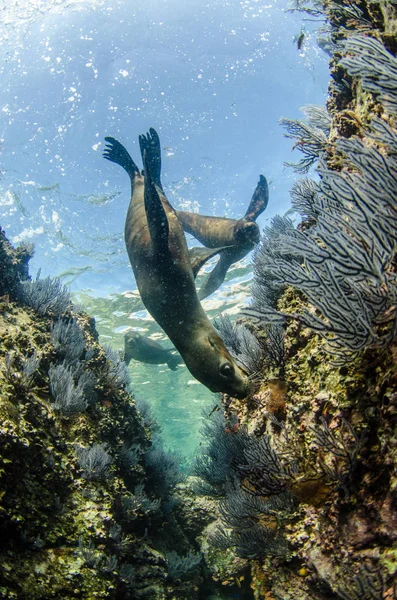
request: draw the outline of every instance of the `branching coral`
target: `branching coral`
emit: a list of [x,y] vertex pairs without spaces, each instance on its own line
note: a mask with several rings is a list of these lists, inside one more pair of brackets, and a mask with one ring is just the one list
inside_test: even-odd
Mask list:
[[85,344],[84,336],[76,320],[74,319],[64,319],[60,318],[51,326],[51,339],[54,346],[60,356],[64,359],[66,363],[70,365],[74,364],[81,359]]
[[234,547],[237,554],[243,558],[255,558],[268,555],[277,556],[286,554],[287,544],[280,529],[281,515],[294,511],[295,501],[290,493],[285,491],[286,486],[290,483],[295,473],[295,465],[287,465],[287,461],[282,461],[272,447],[268,436],[258,437],[250,435],[242,425],[235,431],[229,429],[227,422],[221,412],[212,412],[210,423],[206,423],[204,434],[209,443],[197,459],[195,473],[205,481],[206,485],[202,485],[199,492],[219,497],[219,510],[223,525],[212,534],[211,543],[220,548]]
[[161,498],[150,499],[145,492],[143,483],[135,486],[133,495],[127,496],[123,498],[122,504],[123,516],[126,521],[133,521],[140,516],[147,515],[160,509],[161,503]]
[[349,496],[347,487],[358,464],[358,456],[366,438],[363,432],[359,438],[350,423],[345,419],[343,419],[339,428],[335,429],[330,429],[326,419],[322,415],[319,425],[310,428],[315,437],[314,442],[319,449],[322,456],[320,460],[320,466],[329,481],[336,483],[338,488],[344,490],[346,496]]
[[318,215],[317,208],[319,200],[318,195],[320,191],[318,183],[311,178],[305,177],[307,178],[302,178],[293,184],[290,192],[291,196],[291,204],[292,208],[301,214],[305,218],[317,218]]
[[334,23],[346,28],[363,31],[369,30],[372,28],[372,24],[362,8],[358,6],[356,0],[345,0],[344,5],[336,1],[329,1],[327,4],[327,12],[332,15]]
[[175,581],[182,578],[186,577],[189,573],[191,571],[199,565],[202,560],[202,555],[199,553],[190,553],[186,556],[182,556],[174,551],[170,551],[166,556],[168,565],[168,575],[171,580]]
[[107,382],[112,386],[117,387],[122,386],[127,387],[130,382],[130,378],[129,374],[128,369],[125,363],[121,358],[118,352],[109,345],[105,344],[103,347],[105,352],[106,357],[108,361],[107,366]]
[[250,438],[250,443],[244,451],[245,463],[239,466],[240,471],[245,474],[245,488],[259,495],[271,495],[278,494],[284,491],[297,474],[298,469],[295,462],[283,461],[272,446],[270,436],[266,435],[259,438],[253,437]]
[[199,491],[204,494],[210,495],[216,497],[222,497],[225,493],[227,485],[236,478],[236,474],[234,466],[238,464],[244,464],[244,449],[248,442],[249,437],[244,427],[239,427],[237,431],[233,432],[228,428],[228,424],[222,411],[219,409],[213,411],[209,418],[206,414],[202,434],[207,443],[205,450],[199,454],[196,460],[194,468],[195,475],[201,478],[205,483],[201,485]]
[[362,35],[350,36],[341,44],[341,49],[343,56],[340,63],[348,72],[351,76],[360,78],[364,89],[374,95],[388,112],[392,115],[397,115],[397,99],[396,95],[397,77],[397,59],[385,49],[381,42],[371,37]]
[[77,367],[69,366],[65,362],[51,365],[49,371],[50,389],[55,401],[54,408],[59,411],[68,416],[84,411],[88,405],[88,400],[93,397],[93,388],[96,382],[95,376],[91,373],[82,371],[80,363]]
[[41,357],[35,349],[29,357],[19,357],[21,368],[16,369],[16,359],[15,354],[7,353],[5,356],[5,364],[4,377],[14,388],[26,392],[31,389],[35,376],[41,360]]
[[319,16],[323,17],[324,11],[323,6],[323,2],[320,0],[290,0],[289,9],[291,12],[296,11],[302,12],[302,11],[314,16]]
[[286,494],[269,498],[252,496],[237,486],[228,485],[227,494],[220,502],[219,509],[224,526],[219,526],[211,536],[211,541],[215,547],[223,549],[234,547],[237,555],[243,558],[257,558],[265,556],[278,556],[285,555],[287,551],[287,544],[285,539],[278,530],[277,526],[286,512],[290,514],[294,509],[294,504],[290,496]]
[[183,478],[180,469],[180,461],[178,457],[175,453],[167,452],[163,447],[161,441],[157,435],[153,440],[153,444],[148,450],[145,456],[145,461],[148,477],[148,486],[152,488],[158,496],[164,498],[168,497],[173,489]]
[[88,480],[96,480],[105,479],[110,476],[109,469],[113,462],[112,458],[108,451],[108,448],[103,444],[95,444],[88,448],[77,446],[76,451],[77,458],[80,466],[83,470],[83,477]]

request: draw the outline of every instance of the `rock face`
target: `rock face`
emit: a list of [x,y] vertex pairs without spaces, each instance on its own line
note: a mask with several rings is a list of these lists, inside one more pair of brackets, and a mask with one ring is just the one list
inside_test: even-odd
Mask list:
[[0,557],[2,568],[0,579],[0,597],[33,600],[55,598],[157,599],[197,597],[201,558],[177,521],[178,502],[172,500],[173,490],[180,479],[174,459],[161,448],[155,434],[156,426],[145,404],[138,407],[128,389],[128,374],[116,353],[99,345],[94,321],[83,313],[75,312],[68,293],[57,279],[28,281],[26,249],[13,249],[1,231],[0,242],[1,270],[0,343]]
[[292,200],[303,221],[297,228],[286,218],[274,218],[254,256],[253,304],[244,323],[259,342],[262,354],[253,350],[254,343],[246,344],[247,329],[223,325],[223,331],[235,353],[256,375],[257,383],[250,397],[240,402],[224,395],[222,410],[213,414],[206,452],[210,459],[199,464],[197,474],[207,482],[207,492],[218,498],[220,528],[208,533],[211,545],[248,561],[254,598],[272,600],[376,600],[397,598],[397,478],[397,386],[396,299],[397,197],[395,153],[397,149],[397,8],[393,2],[322,1],[291,2],[297,10],[303,7],[313,16],[328,19],[327,38],[321,41],[331,53],[331,80],[327,108],[307,107],[307,122],[284,120],[288,136],[294,138],[305,157],[293,167],[302,174],[318,162],[319,182],[304,177],[292,189]]
[[138,406],[128,390],[128,376],[116,353],[99,345],[93,320],[74,309],[67,292],[56,279],[28,281],[29,248],[13,249],[0,230],[0,561],[0,597],[27,600],[87,598],[154,600],[228,596],[272,600],[391,600],[396,598],[397,464],[396,222],[397,8],[393,1],[308,0],[304,7],[329,23],[328,38],[321,41],[332,54],[328,109],[308,108],[308,122],[284,120],[288,135],[295,139],[305,156],[294,168],[303,173],[318,161],[320,183],[305,178],[292,188],[293,201],[303,220],[297,229],[285,218],[274,219],[255,256],[254,302],[244,326],[222,326],[235,353],[256,376],[251,396],[240,401],[224,396],[221,404],[208,418],[205,451],[196,466],[196,475],[202,479],[200,499],[191,480],[180,485],[175,464],[158,443],[155,425],[145,405]]
[[33,246],[29,245],[22,245],[15,250],[8,241],[2,228],[0,226],[0,297],[9,294],[16,296],[18,285],[20,280],[28,279],[28,263],[33,254]]

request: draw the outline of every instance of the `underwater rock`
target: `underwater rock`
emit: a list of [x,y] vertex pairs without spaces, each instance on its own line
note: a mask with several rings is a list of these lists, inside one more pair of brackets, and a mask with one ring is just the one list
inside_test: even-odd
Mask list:
[[[218,484],[218,507],[223,524],[211,539],[241,555],[247,551],[244,520],[251,521],[251,556],[247,556],[252,578],[251,585],[255,599],[300,600],[381,600],[397,598],[397,565],[395,548],[397,524],[396,445],[397,366],[395,253],[397,248],[395,183],[397,50],[396,39],[397,7],[392,2],[292,1],[292,7],[329,21],[332,79],[326,111],[308,110],[309,124],[286,120],[287,132],[302,148],[304,156],[297,169],[303,172],[319,160],[320,183],[305,177],[292,187],[293,205],[304,217],[297,229],[287,219],[275,218],[273,227],[268,229],[254,260],[257,277],[254,308],[244,311],[253,321],[244,323],[265,347],[270,326],[284,330],[282,352],[263,362],[260,370],[251,368],[254,390],[245,400],[222,396],[223,426],[231,441],[224,445],[222,427],[209,431],[212,442],[206,447],[199,476]],[[280,484],[289,499],[282,512],[276,505],[272,525],[263,503],[280,499]],[[264,524],[274,535],[252,538],[256,523]],[[225,324],[232,345],[239,352],[238,334]],[[274,537],[285,539],[285,553],[276,552]],[[259,502],[245,502],[244,490]],[[355,273],[352,263],[362,251]],[[360,211],[366,216],[352,225]]]
[[19,282],[29,278],[28,269],[28,264],[34,253],[34,248],[32,244],[22,244],[17,248],[13,248],[6,238],[4,230],[0,227],[0,298],[9,295],[13,300],[17,296],[19,288]]
[[[28,277],[24,262],[17,259],[19,255],[2,234],[0,238],[0,255],[8,257],[7,276],[2,281],[3,297],[0,301],[0,558],[2,566],[0,597],[33,600],[88,598],[150,600],[197,598],[201,574],[201,555],[197,558],[195,567],[184,580],[172,580],[167,554],[178,549],[182,556],[196,556],[197,544],[193,545],[174,515],[178,512],[178,501],[173,499],[173,488],[178,480],[173,456],[168,460],[174,479],[160,490],[153,480],[153,454],[149,461],[156,426],[137,407],[128,387],[124,364],[116,354],[99,346],[94,320],[82,312],[75,312],[69,301],[61,315],[52,310],[43,312],[24,305],[15,285],[22,272]],[[156,444],[155,453],[165,465],[168,454]]]

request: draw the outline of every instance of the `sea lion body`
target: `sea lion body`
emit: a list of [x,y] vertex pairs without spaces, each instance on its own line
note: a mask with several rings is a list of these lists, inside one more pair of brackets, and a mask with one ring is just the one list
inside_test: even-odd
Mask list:
[[166,198],[160,182],[161,161],[159,140],[156,132],[152,128],[147,135],[138,137],[144,166],[143,176],[123,146],[113,138],[106,138],[109,144],[104,151],[104,157],[123,166],[131,178],[132,194],[125,225],[125,242],[140,294],[145,307],[166,333],[182,357],[193,376],[214,392],[224,392],[239,398],[245,397],[248,391],[248,380],[229,353],[219,335],[207,317],[201,305],[196,292],[193,273],[183,229],[174,210]]
[[261,175],[247,210],[243,218],[238,220],[220,217],[209,216],[183,211],[177,211],[177,215],[185,231],[191,234],[207,248],[220,248],[218,262],[206,278],[198,293],[199,299],[202,300],[218,289],[223,282],[227,272],[231,265],[242,259],[253,249],[260,239],[260,232],[255,220],[267,207],[269,195],[268,186],[265,176]]
[[175,211],[182,225],[184,230],[192,235],[205,246],[209,248],[214,248],[238,244],[241,239],[245,237],[247,243],[251,242],[253,245],[259,242],[260,234],[257,224],[247,219],[242,219],[238,220],[220,217],[200,215],[200,214],[183,211]]
[[127,365],[129,364],[131,359],[148,364],[167,364],[171,370],[176,370],[178,364],[181,364],[181,360],[179,356],[175,354],[174,355],[170,349],[163,348],[163,346],[159,343],[146,336],[141,335],[136,331],[128,331],[124,337],[124,360]]

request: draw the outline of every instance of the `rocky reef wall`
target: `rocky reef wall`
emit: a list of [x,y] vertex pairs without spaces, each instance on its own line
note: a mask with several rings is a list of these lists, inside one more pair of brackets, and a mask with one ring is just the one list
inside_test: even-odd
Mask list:
[[132,598],[137,599],[196,598],[202,577],[198,547],[187,535],[178,519],[179,502],[173,491],[181,479],[178,460],[162,448],[157,426],[147,405],[141,402],[138,406],[129,390],[128,373],[116,351],[99,345],[94,320],[72,304],[69,294],[58,279],[28,279],[28,261],[33,249],[25,246],[14,249],[0,230],[1,284],[0,313],[0,544],[0,597],[21,600],[89,598]]
[[[212,562],[225,565],[219,576],[225,582],[247,578],[247,563],[256,600],[376,600],[397,598],[397,548],[396,427],[397,423],[396,304],[396,227],[397,73],[396,44],[397,8],[394,2],[334,0],[312,1],[295,0],[290,7],[319,19],[319,43],[330,55],[331,79],[327,107],[305,107],[306,121],[281,120],[287,135],[302,152],[302,159],[291,167],[304,176],[292,187],[292,205],[302,218],[298,227],[288,218],[276,217],[265,232],[254,258],[253,303],[238,326],[225,320],[218,325],[234,354],[251,372],[254,393],[242,402],[224,396],[206,427],[207,447],[195,468],[203,483],[202,493],[215,499],[220,517],[203,533],[203,548],[218,548]],[[319,181],[306,176],[311,166],[317,166]]]

